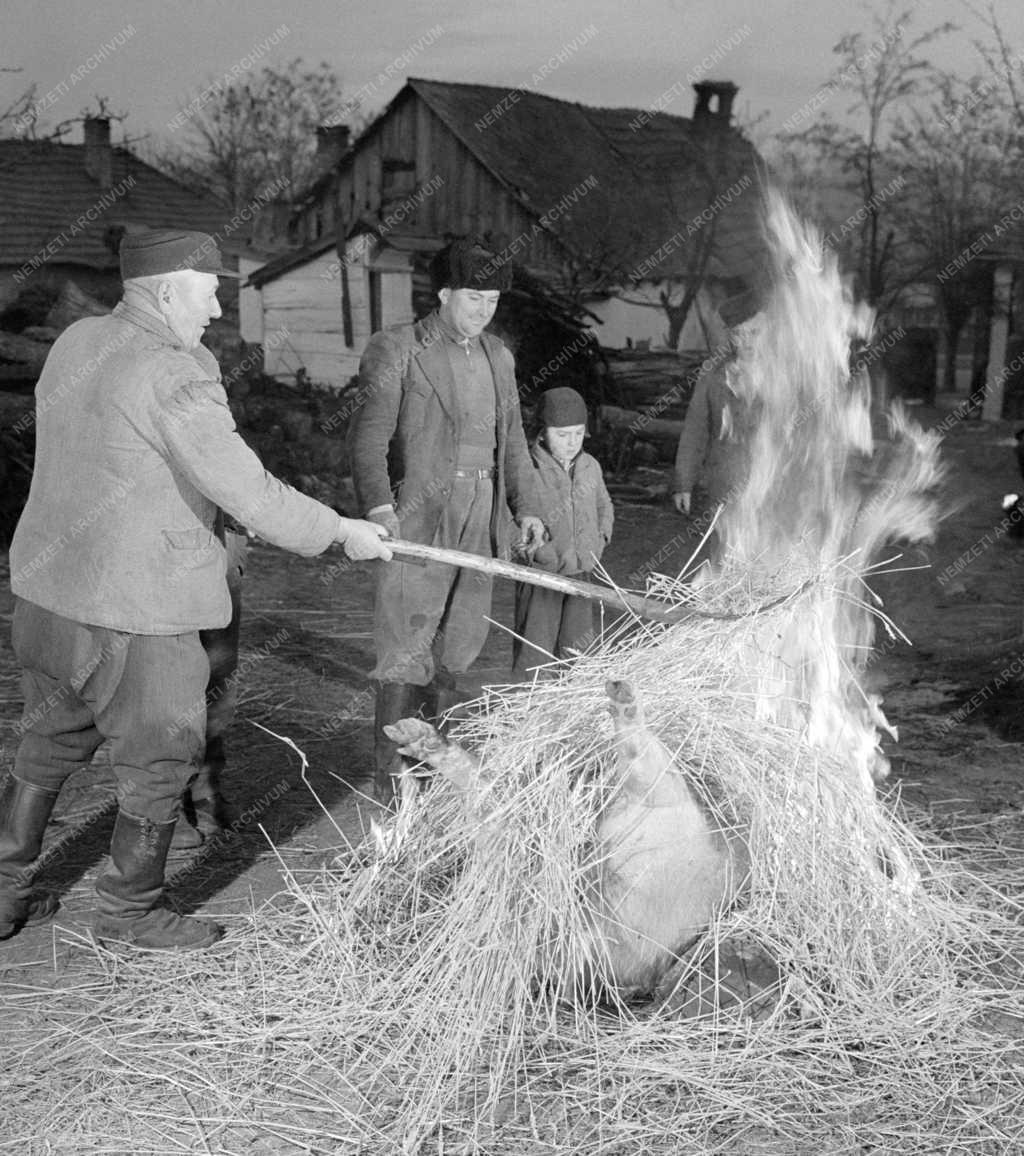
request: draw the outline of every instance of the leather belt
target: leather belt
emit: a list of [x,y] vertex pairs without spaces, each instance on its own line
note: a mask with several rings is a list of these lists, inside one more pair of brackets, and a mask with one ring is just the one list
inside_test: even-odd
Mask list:
[[494,477],[494,468],[479,468],[477,469],[453,469],[453,476],[459,478],[489,479]]

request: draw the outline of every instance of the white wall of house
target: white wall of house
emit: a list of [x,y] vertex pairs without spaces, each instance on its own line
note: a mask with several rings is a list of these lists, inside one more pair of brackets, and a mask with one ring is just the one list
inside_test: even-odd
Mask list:
[[346,260],[352,324],[353,348],[360,355],[373,332],[380,328],[412,322],[412,268],[409,254],[397,251],[375,239],[369,242],[365,233],[349,239],[346,248]]
[[267,374],[286,381],[294,381],[300,366],[313,383],[334,389],[342,387],[357,373],[360,357],[374,329],[412,321],[412,270],[409,255],[356,237],[346,247],[346,269],[352,325],[352,345],[346,345],[342,315],[342,268],[337,254],[333,249],[266,282],[261,290],[261,340],[265,349],[264,369]]
[[[669,288],[665,281],[656,282],[646,281],[622,290],[607,299],[585,303],[587,308],[600,319],[600,324],[592,323],[591,328],[602,346],[615,349],[625,349],[631,341],[633,346],[647,342],[652,349],[665,349],[669,325],[668,318],[660,302],[660,292]],[[704,318],[709,321],[714,314],[703,288],[684,325],[677,348],[682,349],[705,349],[708,344],[698,318],[697,307],[702,310]],[[671,285],[672,301],[680,300],[682,290],[677,281]]]
[[337,274],[338,258],[333,249],[307,262],[287,271],[262,286],[262,340],[265,351],[264,367],[267,374],[286,381],[294,381],[300,367],[313,383],[336,388],[346,383],[352,372],[347,370],[341,319],[340,281]]

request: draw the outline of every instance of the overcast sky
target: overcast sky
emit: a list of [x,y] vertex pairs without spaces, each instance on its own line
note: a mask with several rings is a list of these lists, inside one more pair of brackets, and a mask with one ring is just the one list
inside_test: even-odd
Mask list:
[[[301,57],[310,65],[325,60],[338,70],[350,97],[360,92],[369,110],[377,110],[397,93],[406,75],[526,88],[589,104],[646,108],[667,94],[666,110],[688,116],[693,108],[689,79],[700,73],[738,83],[740,114],[771,113],[770,125],[779,126],[813,98],[830,71],[832,46],[843,31],[868,26],[868,11],[850,0],[677,0],[508,0],[503,4],[478,0],[383,0],[355,3],[350,0],[245,0],[230,5],[219,0],[3,0],[0,66],[23,71],[0,75],[0,103],[5,108],[29,82],[36,82],[48,123],[77,115],[99,95],[107,97],[111,110],[130,114],[123,130],[133,138],[146,133],[168,136],[175,113],[212,81],[232,73]],[[968,73],[978,66],[971,40],[985,29],[962,0],[919,0],[911,33],[950,19],[963,27],[932,51],[935,61]],[[1019,0],[994,0],[998,17],[1015,51],[1024,53],[1024,4]]]

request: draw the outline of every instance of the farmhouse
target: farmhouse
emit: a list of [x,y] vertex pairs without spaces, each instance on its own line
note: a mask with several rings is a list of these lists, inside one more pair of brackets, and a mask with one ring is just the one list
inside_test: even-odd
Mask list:
[[0,140],[0,307],[9,304],[30,287],[61,287],[69,278],[83,291],[111,304],[119,294],[118,248],[123,231],[138,227],[181,227],[225,235],[231,212],[213,198],[197,195],[135,156],[127,147],[111,145],[110,120],[104,117],[87,117],[84,122],[84,143],[76,145],[44,140]]
[[602,346],[700,349],[717,339],[713,303],[716,286],[728,291],[758,264],[761,162],[754,148],[730,123],[735,84],[709,81],[696,84],[696,103],[691,119],[652,110],[591,108],[526,90],[412,79],[320,181],[289,222],[294,249],[252,273],[251,282],[262,295],[262,333],[268,373],[287,379],[299,376],[337,388],[352,378],[369,335],[382,326],[408,321],[431,307],[427,269],[431,255],[454,236],[474,236],[583,311]]

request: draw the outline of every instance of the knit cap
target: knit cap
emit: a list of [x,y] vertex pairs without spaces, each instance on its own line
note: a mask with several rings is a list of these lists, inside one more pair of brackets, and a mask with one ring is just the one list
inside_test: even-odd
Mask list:
[[559,387],[547,391],[542,395],[539,411],[540,424],[545,427],[564,427],[582,425],[587,426],[587,410],[583,397],[575,390],[568,387]]

